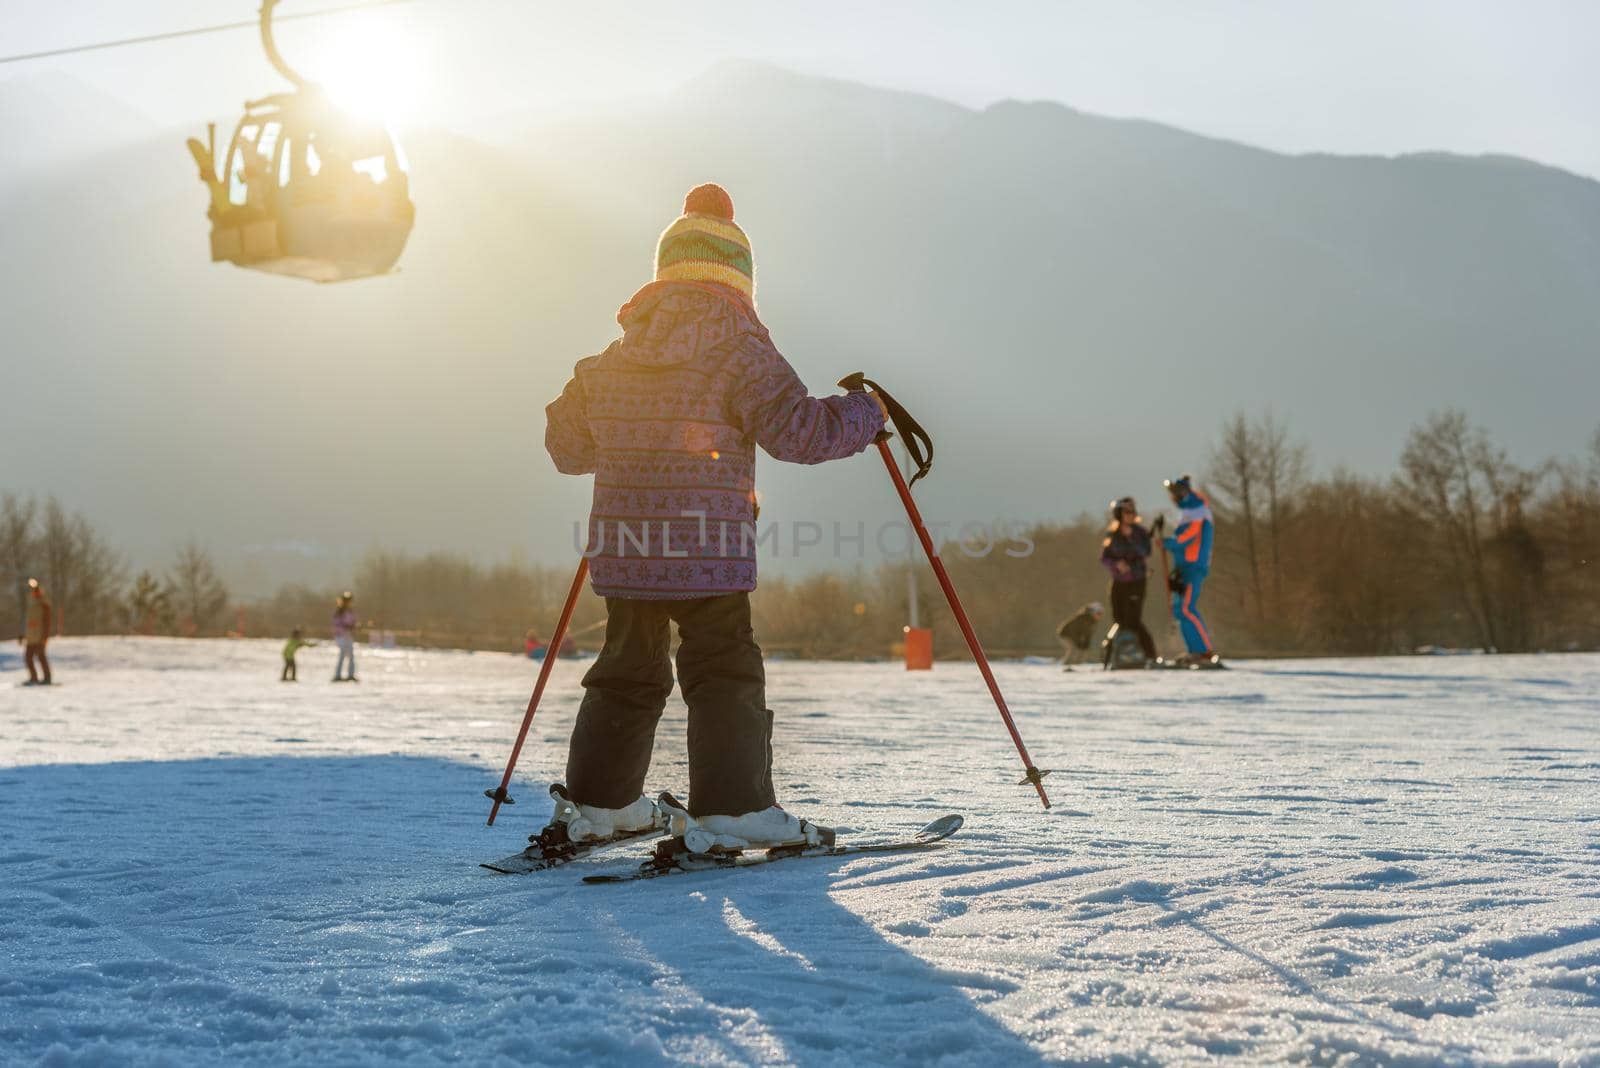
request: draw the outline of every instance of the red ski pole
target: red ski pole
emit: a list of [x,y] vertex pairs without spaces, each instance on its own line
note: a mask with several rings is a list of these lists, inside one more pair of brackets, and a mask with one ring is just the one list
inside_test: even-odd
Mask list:
[[886,440],[878,440],[877,446],[954,616],[1025,767],[1025,775],[1018,785],[1030,784],[1034,785],[1045,808],[1049,809],[1051,804],[1042,782],[1042,777],[1050,772],[1038,769],[1033,763],[993,674],[981,644],[966,614],[907,485]]
[[515,804],[507,791],[514,769],[560,649],[588,571],[588,557],[581,558],[552,637],[546,648],[546,653],[522,723],[498,789],[484,791],[485,795],[494,801],[486,823],[492,827],[501,804]]
[[[888,435],[883,435],[876,443],[889,474],[961,631],[1024,765],[1025,774],[1019,785],[1033,784],[1045,809],[1049,809],[1051,803],[1041,781],[1048,774],[1034,765],[998,685],[979,640],[967,616],[913,498],[910,489],[888,445]],[[897,401],[874,382],[857,372],[841,380],[838,385],[848,390],[858,391],[869,387],[877,394],[895,427],[906,441],[907,450],[918,469],[912,483],[929,472],[932,462],[932,441],[923,429]]]

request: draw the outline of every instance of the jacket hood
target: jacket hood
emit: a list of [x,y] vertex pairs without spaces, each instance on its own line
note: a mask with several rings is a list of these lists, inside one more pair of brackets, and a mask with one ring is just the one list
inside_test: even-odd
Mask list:
[[1213,514],[1205,497],[1192,491],[1178,506],[1181,514],[1180,523],[1187,523],[1198,520],[1214,520]]
[[768,341],[768,333],[750,306],[735,293],[720,286],[679,281],[651,282],[636,293],[619,311],[617,318],[624,332],[620,350],[626,360],[639,365],[665,367],[687,363],[709,350],[734,344],[747,334]]

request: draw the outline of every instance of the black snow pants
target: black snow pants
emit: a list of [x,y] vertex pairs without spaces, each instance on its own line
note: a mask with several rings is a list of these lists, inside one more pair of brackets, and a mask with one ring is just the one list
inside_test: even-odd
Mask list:
[[637,600],[607,597],[608,616],[604,649],[583,680],[586,692],[579,709],[570,744],[566,785],[575,802],[606,808],[621,808],[641,797],[650,763],[656,727],[674,683],[670,652],[670,624],[677,623],[681,640],[677,655],[677,675],[688,710],[689,809],[692,815],[739,814],[765,809],[776,803],[771,774],[772,712],[766,708],[763,655],[753,636],[748,593],[734,593],[690,600]]
[[[1113,619],[1119,629],[1128,629],[1134,632],[1147,659],[1155,660],[1156,652],[1152,636],[1142,621],[1142,611],[1146,589],[1146,579],[1140,578],[1133,581],[1111,583],[1110,600]],[[1110,654],[1108,646],[1107,661]]]

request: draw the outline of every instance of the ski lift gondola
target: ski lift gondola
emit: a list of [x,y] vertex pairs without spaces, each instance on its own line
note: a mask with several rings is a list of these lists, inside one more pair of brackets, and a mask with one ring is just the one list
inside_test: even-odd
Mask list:
[[259,23],[263,46],[273,67],[294,85],[294,90],[247,102],[223,158],[216,158],[215,123],[208,126],[207,144],[191,137],[186,143],[210,192],[211,260],[322,282],[352,279],[389,272],[405,247],[415,217],[403,156],[382,123],[350,115],[333,105],[321,87],[301,77],[287,65],[276,48],[270,23],[277,0],[262,0]]

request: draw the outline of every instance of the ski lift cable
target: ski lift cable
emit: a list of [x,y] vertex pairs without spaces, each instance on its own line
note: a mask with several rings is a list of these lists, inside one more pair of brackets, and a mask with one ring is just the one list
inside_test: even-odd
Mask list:
[[[258,18],[247,20],[166,32],[116,40],[0,57],[0,64],[12,63],[155,42],[259,26]],[[307,12],[274,16],[277,22],[314,18],[412,2],[414,0],[364,0],[359,2]]]

